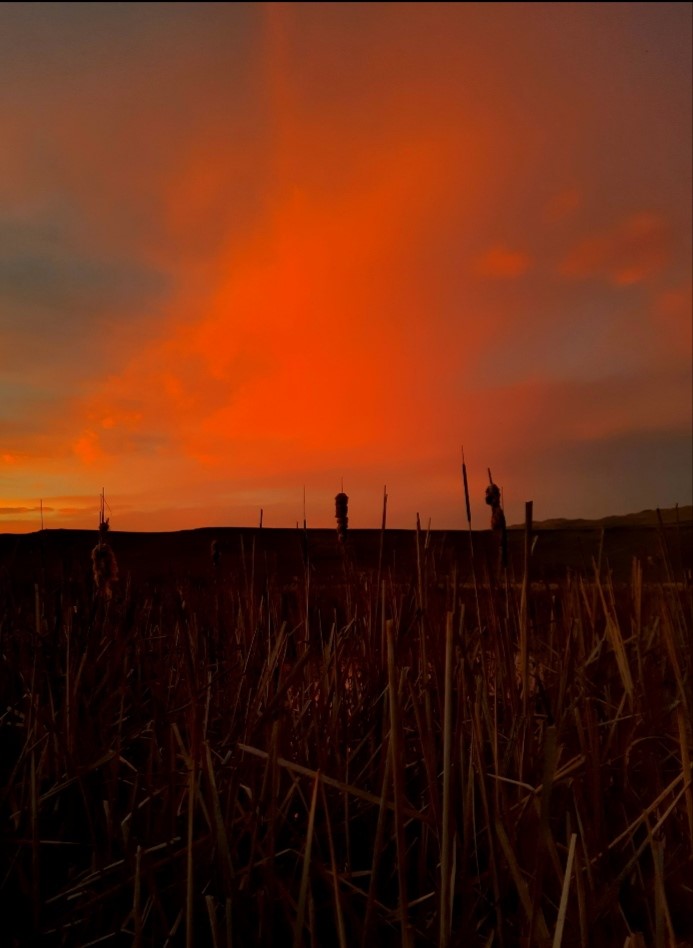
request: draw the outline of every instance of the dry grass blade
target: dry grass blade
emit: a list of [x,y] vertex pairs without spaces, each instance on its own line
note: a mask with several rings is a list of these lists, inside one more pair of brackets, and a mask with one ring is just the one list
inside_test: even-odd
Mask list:
[[[531,925],[533,913],[532,908],[532,902],[528,888],[507,835],[501,823],[496,821],[496,835],[500,843],[514,883],[526,916],[528,924]],[[536,918],[536,929],[541,940],[546,941],[549,935],[543,913],[539,908]]]
[[36,749],[31,751],[30,760],[31,828],[32,844],[32,904],[35,918],[38,925],[41,910],[40,893],[40,864],[39,841],[38,788],[38,781],[36,763]]
[[196,768],[194,760],[189,772],[188,808],[187,847],[186,878],[186,948],[194,948],[194,907],[193,903],[194,883],[194,862],[193,858],[194,830],[195,791],[196,783]]
[[393,785],[395,834],[397,853],[397,871],[399,894],[399,907],[401,926],[402,948],[409,948],[411,941],[409,928],[407,886],[405,869],[406,855],[403,822],[404,796],[402,784],[403,775],[402,756],[399,731],[399,707],[394,646],[394,632],[392,619],[386,621],[388,679],[388,691],[390,715],[390,752],[392,759],[392,773]]
[[693,853],[693,788],[691,785],[691,779],[693,776],[689,746],[687,719],[683,706],[679,705],[677,708],[677,719],[679,740],[681,752],[682,772],[683,778],[687,785],[686,795],[686,805],[689,834],[691,846],[691,853]]
[[214,897],[210,895],[205,895],[205,901],[207,909],[212,943],[212,948],[221,948],[221,942],[220,944],[218,925],[216,914],[216,905]]
[[[381,798],[352,784],[332,778],[321,773],[321,781],[326,785],[334,788],[369,803],[380,806]],[[314,779],[317,771],[281,757],[277,757],[277,765],[291,772]],[[405,818],[430,823],[430,818],[426,813],[404,806],[401,812]],[[261,759],[267,760],[269,756],[266,752],[246,744],[238,743],[238,749]],[[387,801],[385,805],[394,812],[395,806],[394,801]]]
[[309,814],[299,896],[293,938],[293,948],[300,948],[303,940],[303,932],[306,902],[309,883],[310,868],[317,800],[320,783],[320,775],[318,771],[315,776]]
[[347,943],[339,886],[339,876],[337,866],[331,820],[325,790],[321,782],[321,793],[323,806],[325,813],[326,825],[330,858],[331,872],[333,884],[333,891],[338,938],[340,948],[347,948]]
[[385,763],[377,825],[372,854],[369,883],[362,938],[362,948],[368,948],[372,917],[376,900],[375,897],[378,866],[384,841],[386,817],[388,812],[387,799],[391,780],[392,760],[388,737],[388,742],[385,754]]
[[137,847],[135,861],[135,873],[133,899],[133,907],[132,911],[134,928],[134,936],[133,945],[137,948],[141,948],[142,944],[143,921],[141,907],[141,868],[142,848],[139,844]]
[[596,588],[598,592],[606,618],[606,629],[607,637],[615,654],[617,665],[624,689],[632,707],[633,689],[633,682],[624,643],[619,624],[611,608],[607,603],[604,588],[599,573],[599,568],[594,563]]
[[529,688],[529,611],[530,577],[531,539],[533,516],[533,502],[529,501],[525,503],[524,563],[524,568],[522,584],[520,614],[520,670],[522,685],[522,696],[523,718],[527,715]]
[[443,757],[443,813],[442,828],[440,906],[439,911],[439,948],[447,948],[450,937],[452,906],[451,879],[451,798],[452,776],[451,756],[452,742],[452,688],[453,644],[453,614],[448,611],[446,621],[444,687]]
[[647,948],[643,935],[640,933],[631,933],[626,938],[624,944],[624,948]]
[[570,839],[569,848],[562,890],[552,948],[561,948],[562,941],[568,902],[573,863],[577,838],[577,834],[573,833]]
[[663,948],[667,945],[676,945],[676,940],[666,893],[666,888],[664,876],[664,849],[663,842],[660,836],[651,833],[648,826],[648,836],[653,859],[655,879],[655,948]]
[[205,759],[206,769],[212,800],[212,808],[216,837],[216,845],[222,869],[227,895],[230,895],[232,889],[233,871],[227,832],[222,812],[215,778],[211,752],[209,744],[205,744]]
[[[609,851],[625,839],[630,839],[639,825],[646,820],[675,789],[679,782],[684,778],[684,774],[682,773],[677,775],[674,779],[639,815],[626,829],[611,841],[608,846]],[[677,796],[677,800],[690,786],[691,781],[690,776],[687,782],[684,786],[684,790]]]

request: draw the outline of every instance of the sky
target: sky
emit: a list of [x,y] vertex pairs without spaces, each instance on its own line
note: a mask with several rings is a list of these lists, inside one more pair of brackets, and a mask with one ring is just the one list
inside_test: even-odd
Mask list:
[[241,525],[292,526],[303,519],[304,487],[308,526],[334,525],[334,496],[344,484],[352,527],[378,527],[386,484],[389,525],[455,529],[466,525],[460,467],[464,445],[475,528],[488,526],[487,467],[502,488],[508,522],[522,521],[525,500],[533,500],[535,517],[596,517],[692,502],[692,5],[688,3],[271,4],[2,3],[0,21],[0,532],[26,532],[45,527],[96,527],[102,487],[116,531]]

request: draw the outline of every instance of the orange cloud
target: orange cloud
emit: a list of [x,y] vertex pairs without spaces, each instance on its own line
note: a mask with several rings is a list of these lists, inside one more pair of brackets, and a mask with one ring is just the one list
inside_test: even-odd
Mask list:
[[582,240],[564,259],[559,270],[564,276],[576,279],[595,277],[607,280],[616,286],[627,286],[645,281],[661,272],[669,261],[671,250],[671,232],[667,221],[660,215],[650,212],[641,212],[628,217],[609,230]]
[[491,248],[476,259],[474,269],[477,274],[484,277],[500,279],[512,279],[522,276],[528,271],[532,264],[531,258],[523,251],[511,250],[502,245],[498,245]]
[[104,458],[104,453],[97,433],[89,430],[84,432],[73,442],[72,447],[73,453],[83,464],[92,465]]
[[[313,464],[356,462],[367,452],[372,457],[410,450],[407,427],[423,422],[429,398],[405,380],[430,375],[432,366],[419,364],[420,341],[431,329],[425,306],[426,287],[415,279],[416,255],[434,228],[447,195],[445,183],[450,165],[459,167],[459,146],[454,136],[430,128],[419,143],[393,130],[377,151],[356,158],[350,175],[327,195],[286,183],[267,210],[264,226],[241,247],[233,230],[207,267],[208,285],[201,289],[194,277],[171,304],[169,317],[146,345],[125,351],[122,365],[94,387],[94,392],[74,406],[90,432],[79,441],[78,452],[84,461],[97,461],[99,451],[123,451],[123,438],[148,432],[191,463],[226,467],[239,475],[273,469],[283,472]],[[320,137],[310,124],[291,127],[291,137]],[[401,267],[411,259],[410,279],[403,279]],[[480,173],[468,159],[469,174]]]

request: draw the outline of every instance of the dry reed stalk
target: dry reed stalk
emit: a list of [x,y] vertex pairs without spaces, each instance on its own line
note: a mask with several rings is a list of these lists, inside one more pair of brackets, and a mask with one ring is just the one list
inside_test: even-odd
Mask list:
[[452,696],[453,646],[453,613],[448,611],[446,619],[444,688],[443,753],[443,810],[441,860],[441,881],[439,917],[439,948],[447,948],[450,942],[453,899],[451,889],[451,798],[452,776],[451,756],[452,742]]
[[[606,620],[606,634],[615,655],[620,676],[631,707],[633,702],[633,683],[626,651],[617,617],[613,606],[607,604],[604,588],[600,578],[598,568],[595,563],[595,581],[597,592],[600,598]],[[613,588],[610,578],[607,587],[613,600]]]
[[347,948],[347,944],[341,900],[339,888],[339,874],[337,868],[337,864],[330,816],[326,793],[323,785],[321,783],[321,796],[325,815],[331,872],[333,884],[333,893],[335,908],[335,919],[337,928],[338,938],[340,948]]
[[[252,872],[255,864],[255,859],[261,825],[261,806],[267,795],[267,790],[269,786],[272,799],[274,795],[274,789],[276,784],[277,750],[276,742],[277,736],[276,721],[272,728],[269,753],[261,752],[262,757],[266,762],[261,787],[253,804],[255,820],[252,827],[247,864],[239,887],[242,891],[250,886]],[[238,744],[239,748],[248,749],[245,745]]]
[[678,656],[677,643],[675,642],[674,623],[668,604],[668,600],[664,599],[668,606],[663,611],[663,620],[661,624],[661,637],[663,640],[666,652],[676,681],[679,700],[685,710],[689,709],[690,696],[689,691],[686,687]]
[[420,703],[414,691],[414,684],[408,679],[407,683],[410,701],[414,715],[416,726],[418,732],[422,758],[426,772],[430,803],[433,821],[438,830],[439,844],[442,837],[442,827],[440,821],[440,805],[439,801],[436,750],[434,743],[430,740],[430,734],[426,730],[422,717]]
[[431,699],[429,684],[429,665],[425,619],[425,603],[423,587],[423,572],[421,560],[421,545],[420,540],[421,530],[419,514],[416,514],[416,552],[417,574],[417,610],[419,635],[421,679],[424,698],[424,708],[427,732],[433,734]]
[[[501,893],[497,861],[492,832],[493,823],[484,776],[485,770],[482,751],[483,741],[481,731],[481,721],[479,711],[481,704],[481,695],[478,691],[472,721],[472,750],[477,763],[477,769],[476,773],[485,821],[486,834],[488,839],[488,856],[490,864],[495,904],[499,906]],[[496,930],[500,945],[503,946],[502,920],[497,912],[496,919]],[[478,852],[477,854],[477,869],[478,867]]]
[[[368,791],[363,790],[355,785],[321,774],[321,781],[326,785],[347,793],[354,797],[377,806],[380,802],[380,797]],[[277,757],[277,765],[290,772],[315,779],[317,771],[281,757]],[[410,807],[402,806],[401,813],[409,820],[413,819],[426,824],[430,824],[430,818],[425,814]],[[237,747],[241,751],[266,760],[271,756],[266,752],[246,744],[238,743]],[[389,800],[386,805],[390,810],[394,811],[395,803]]]
[[647,948],[643,935],[640,933],[630,933],[626,938],[624,944],[624,948]]
[[216,837],[216,847],[221,866],[227,897],[231,895],[234,875],[227,833],[216,783],[210,747],[208,743],[205,743],[205,761],[210,792],[212,799],[212,808]]
[[232,904],[231,899],[227,897],[225,904],[225,915],[226,937],[226,948],[233,948],[232,929]]
[[210,930],[212,942],[212,948],[220,948],[219,932],[216,911],[216,905],[214,896],[210,895],[206,895],[205,900],[208,916],[210,926]]
[[184,907],[178,913],[168,933],[168,935],[164,943],[163,948],[167,948],[175,937],[182,922],[184,914]]
[[529,609],[531,538],[533,514],[533,501],[526,501],[525,507],[524,560],[524,567],[522,585],[520,615],[520,669],[522,688],[522,704],[523,718],[527,717],[529,686]]
[[[677,795],[664,813],[658,820],[654,827],[650,829],[648,820],[648,836],[634,852],[625,865],[612,881],[610,886],[602,898],[602,904],[609,904],[621,883],[638,863],[644,851],[651,846],[651,841],[657,838],[657,834],[676,807],[679,801],[685,792],[686,785]],[[592,862],[597,862],[601,857],[601,853],[593,858]]]
[[636,653],[638,673],[638,682],[644,682],[644,674],[641,643],[642,633],[642,608],[643,604],[642,599],[643,590],[642,575],[642,566],[640,560],[634,556],[632,562],[631,583],[631,587],[633,607],[633,614],[632,629]]
[[385,599],[386,583],[382,579],[380,593],[381,604],[380,617],[380,655],[385,663],[387,659],[386,618],[385,617]]
[[471,843],[473,839],[476,847],[476,831],[474,825],[474,768],[470,758],[467,769],[466,780],[462,764],[466,756],[471,758],[471,748],[469,755],[465,754],[462,734],[460,740],[460,754],[461,786],[464,791],[464,797],[462,809],[463,818],[462,829],[462,840],[460,864],[465,867],[469,864]]
[[66,629],[65,695],[65,724],[66,744],[68,755],[72,755],[73,743],[73,735],[71,723],[72,699],[71,652],[71,629],[72,623],[70,617]]
[[273,722],[270,738],[270,753],[269,764],[266,774],[268,778],[268,789],[263,785],[261,799],[265,799],[266,791],[269,797],[268,813],[267,818],[269,823],[266,844],[266,851],[270,869],[270,874],[267,880],[268,891],[272,894],[274,890],[274,878],[271,868],[274,864],[276,849],[277,803],[279,792],[279,770],[277,765],[280,731],[280,723],[278,719]]
[[693,775],[689,746],[688,730],[687,719],[683,706],[679,705],[677,708],[677,716],[678,732],[681,754],[682,774],[684,782],[688,785],[685,796],[688,826],[691,846],[691,852],[693,852],[693,788],[691,785],[691,779]]
[[141,867],[142,847],[138,844],[135,857],[135,872],[133,892],[133,907],[132,911],[134,928],[134,935],[133,944],[134,948],[141,948],[142,944],[142,934],[143,922],[141,908]]
[[[350,798],[348,793],[344,792],[342,795],[344,817],[343,818],[343,828],[345,844],[345,870],[350,871],[352,864],[351,839],[350,822]],[[349,768],[350,763],[349,750],[348,746],[346,751],[345,772],[345,777],[350,781]]]
[[41,907],[40,890],[41,886],[40,877],[39,825],[38,809],[39,805],[38,777],[36,763],[36,750],[32,749],[30,756],[30,812],[32,864],[31,878],[32,906],[35,927],[40,926]]
[[304,917],[309,880],[310,867],[314,830],[317,799],[320,783],[320,773],[316,772],[310,807],[300,887],[293,938],[293,948],[300,948],[303,938]]
[[408,914],[408,901],[405,866],[406,854],[403,823],[404,795],[402,784],[403,775],[400,736],[398,689],[396,677],[393,620],[387,620],[386,625],[387,648],[388,687],[390,718],[390,751],[392,758],[392,769],[395,833],[397,856],[397,869],[399,893],[399,909],[401,926],[402,948],[410,948],[411,942]]
[[[388,498],[386,485],[384,485],[383,492],[383,503],[379,547],[377,572],[375,586],[375,605],[373,626],[377,629],[378,617],[378,610],[380,603],[379,599],[382,577],[382,568],[386,527],[387,517],[387,502]],[[382,657],[385,652],[381,652]]]
[[570,883],[572,876],[572,868],[575,852],[577,834],[573,833],[570,838],[569,848],[562,890],[552,948],[561,948],[570,887]]
[[662,558],[665,568],[666,580],[671,585],[674,581],[674,576],[671,561],[671,556],[667,539],[665,527],[660,508],[656,508],[656,512],[658,523],[658,533]]
[[41,611],[41,601],[39,588],[39,584],[34,584],[35,626],[36,639],[37,645],[40,640],[42,630]]
[[390,746],[390,735],[388,735],[385,756],[385,761],[375,838],[372,853],[369,885],[362,934],[361,948],[368,948],[369,944],[370,929],[375,901],[375,896],[378,866],[383,845],[387,812],[387,798],[390,786],[392,769],[392,756]]
[[684,773],[682,772],[676,776],[664,790],[640,813],[636,819],[632,822],[616,837],[608,844],[608,850],[612,849],[625,839],[628,839],[633,836],[634,832],[643,822],[647,821],[649,817],[674,790],[682,779],[684,780],[684,788],[682,792],[677,794],[677,801],[690,785],[691,778],[686,782]]
[[529,939],[531,944],[533,940],[535,924],[539,914],[542,897],[543,882],[547,855],[552,846],[553,840],[549,823],[551,793],[553,786],[558,756],[557,737],[556,727],[552,725],[546,728],[544,738],[544,765],[540,801],[539,838],[535,866],[532,905],[532,914]]
[[647,825],[649,841],[653,859],[655,884],[654,900],[655,904],[655,948],[663,948],[667,945],[676,945],[676,938],[666,895],[666,890],[664,876],[664,846],[662,838],[651,833],[648,820]]
[[586,896],[582,870],[583,870],[582,858],[579,850],[576,845],[575,858],[575,874],[580,936],[580,948],[589,948],[589,928]]
[[196,762],[194,757],[189,771],[188,806],[187,841],[186,866],[186,904],[185,908],[186,928],[186,948],[194,948],[194,908],[193,904],[194,880],[193,842],[194,834],[194,813],[196,778]]
[[[532,902],[528,888],[510,842],[501,822],[498,818],[495,824],[496,834],[502,849],[528,922],[528,926],[532,924],[533,910]],[[542,910],[538,908],[536,916],[536,927],[539,939],[544,942],[548,941],[549,935]]]

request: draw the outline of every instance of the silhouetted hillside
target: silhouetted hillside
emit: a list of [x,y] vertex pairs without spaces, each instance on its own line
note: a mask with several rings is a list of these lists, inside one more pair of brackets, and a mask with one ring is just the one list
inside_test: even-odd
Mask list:
[[[533,523],[533,529],[601,529],[617,527],[658,527],[659,521],[656,509],[647,509],[639,512],[621,515],[612,515],[599,519],[578,519],[556,518],[537,521]],[[688,506],[660,509],[662,520],[666,525],[685,524],[693,523],[693,506]],[[510,529],[524,528],[524,524],[512,524]]]

